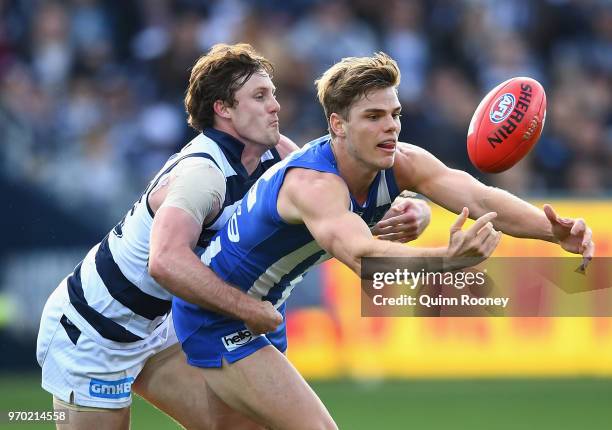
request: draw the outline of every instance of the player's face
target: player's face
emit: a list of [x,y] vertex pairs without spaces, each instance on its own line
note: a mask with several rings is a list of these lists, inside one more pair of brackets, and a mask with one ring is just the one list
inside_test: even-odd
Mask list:
[[242,141],[271,147],[277,144],[280,138],[278,115],[280,106],[275,97],[275,88],[268,74],[262,71],[254,74],[248,80],[235,94],[236,105],[230,109],[232,124],[237,134]]
[[351,155],[367,166],[377,170],[387,169],[393,166],[395,153],[398,139],[401,128],[400,117],[401,106],[398,99],[396,90],[392,87],[371,91],[352,104],[349,112],[348,119],[345,123],[345,128],[347,147]]

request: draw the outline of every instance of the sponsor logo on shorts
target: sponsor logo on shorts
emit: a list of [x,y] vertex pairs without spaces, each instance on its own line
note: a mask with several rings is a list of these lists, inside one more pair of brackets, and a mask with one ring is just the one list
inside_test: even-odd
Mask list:
[[511,93],[506,93],[502,95],[492,104],[490,112],[490,118],[491,122],[495,123],[499,123],[505,120],[509,116],[513,109],[515,105],[515,96]]
[[93,378],[90,380],[89,391],[90,396],[95,397],[111,399],[126,398],[131,395],[131,388],[134,378],[132,377],[111,381],[95,379]]
[[255,338],[249,330],[240,330],[240,331],[227,335],[221,338],[222,341],[227,351],[232,351],[250,342]]

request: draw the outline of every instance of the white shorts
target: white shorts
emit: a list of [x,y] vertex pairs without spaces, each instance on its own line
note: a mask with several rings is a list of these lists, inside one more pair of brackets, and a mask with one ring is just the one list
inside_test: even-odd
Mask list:
[[171,315],[148,337],[141,341],[129,343],[120,343],[103,338],[75,311],[69,300],[65,279],[48,298],[43,311],[37,341],[37,360],[42,369],[42,387],[59,399],[76,405],[103,408],[123,408],[132,404],[131,386],[149,358],[155,354],[177,343]]

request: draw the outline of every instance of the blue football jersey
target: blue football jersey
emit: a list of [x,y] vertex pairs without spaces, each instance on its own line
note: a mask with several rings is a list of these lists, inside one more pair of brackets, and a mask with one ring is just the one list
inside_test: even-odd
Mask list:
[[[330,136],[325,136],[310,143],[281,162],[269,168],[254,184],[227,223],[211,240],[202,257],[203,261],[223,280],[236,286],[255,298],[269,301],[278,308],[285,302],[294,287],[311,267],[330,258],[329,254],[318,245],[304,224],[288,224],[280,216],[277,210],[277,199],[287,171],[291,168],[303,168],[340,175],[330,144]],[[376,224],[383,216],[399,193],[392,168],[379,172],[370,186],[366,202],[361,206],[351,194],[350,210],[357,214],[370,226]],[[175,298],[173,311],[178,337],[183,339],[203,326],[221,322],[228,318]]]

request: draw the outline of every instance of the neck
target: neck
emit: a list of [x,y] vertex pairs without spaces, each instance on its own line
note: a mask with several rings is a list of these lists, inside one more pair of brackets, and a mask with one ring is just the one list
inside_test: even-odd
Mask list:
[[261,157],[269,148],[265,145],[256,143],[239,135],[234,128],[227,124],[218,122],[213,126],[218,130],[227,133],[243,144],[244,146],[241,156],[241,163],[249,175],[258,167]]
[[332,148],[340,175],[346,183],[350,192],[357,200],[362,205],[367,199],[369,188],[379,171],[369,166],[349,152],[347,144],[336,137],[331,139]]
[[264,145],[258,144],[249,144],[245,143],[245,147],[243,150],[241,157],[241,162],[249,175],[259,166],[260,160],[262,156],[269,148]]

